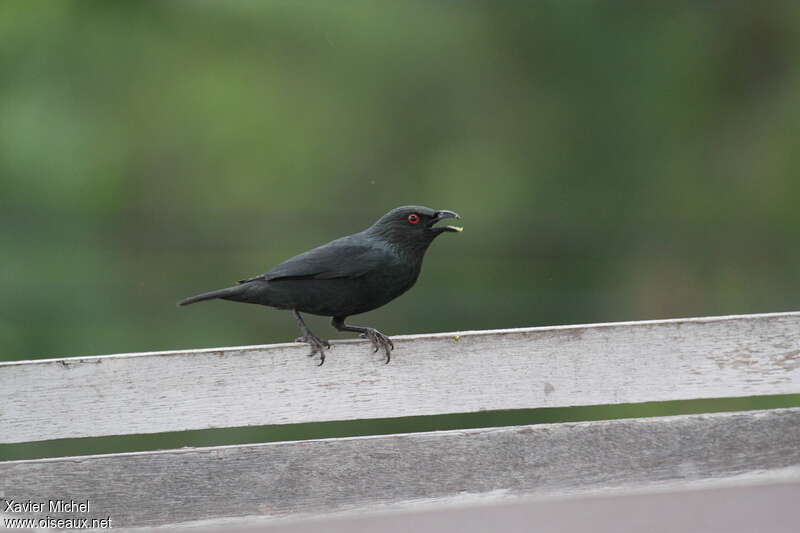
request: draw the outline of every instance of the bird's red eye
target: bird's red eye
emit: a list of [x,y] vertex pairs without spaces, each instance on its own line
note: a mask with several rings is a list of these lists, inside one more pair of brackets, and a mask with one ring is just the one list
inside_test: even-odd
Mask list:
[[408,215],[407,220],[410,224],[417,224],[420,220],[420,219],[419,215],[415,214],[412,214]]

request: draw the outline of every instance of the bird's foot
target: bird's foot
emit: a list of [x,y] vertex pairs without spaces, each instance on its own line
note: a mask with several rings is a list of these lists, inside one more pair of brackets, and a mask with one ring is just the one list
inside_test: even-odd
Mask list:
[[390,338],[374,328],[366,328],[365,332],[361,334],[361,337],[370,340],[373,348],[373,353],[375,353],[382,348],[386,356],[386,364],[390,363],[391,355],[391,351],[395,348]]
[[318,352],[320,356],[320,362],[318,366],[323,366],[325,359],[325,350],[330,348],[330,343],[327,341],[319,338],[314,335],[309,333],[309,334],[299,337],[294,342],[303,342],[309,344],[311,347],[311,353],[308,354],[309,357],[314,357]]

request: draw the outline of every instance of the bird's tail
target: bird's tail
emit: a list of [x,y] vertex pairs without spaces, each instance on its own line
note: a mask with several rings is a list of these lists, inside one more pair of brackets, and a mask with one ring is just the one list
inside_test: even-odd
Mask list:
[[177,306],[183,306],[206,300],[217,299],[230,299],[242,293],[243,285],[231,287],[204,293],[190,297],[189,297],[178,302]]

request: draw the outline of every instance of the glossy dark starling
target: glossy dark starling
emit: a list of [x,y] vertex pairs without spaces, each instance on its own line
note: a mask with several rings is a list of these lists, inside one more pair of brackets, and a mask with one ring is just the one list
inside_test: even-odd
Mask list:
[[362,337],[370,340],[374,353],[383,348],[388,364],[393,344],[389,338],[373,328],[345,324],[346,317],[370,311],[382,306],[404,293],[414,285],[420,273],[424,255],[432,241],[443,232],[460,232],[463,228],[452,226],[435,226],[441,219],[461,217],[452,211],[433,209],[421,206],[404,206],[393,209],[364,231],[341,238],[296,256],[276,266],[264,274],[239,281],[238,285],[194,296],[178,302],[180,306],[211,299],[220,299],[264,305],[292,311],[302,335],[298,340],[309,344],[312,350],[310,356],[320,353],[320,365],[324,363],[326,350],[330,344],[314,335],[304,322],[300,312],[332,317],[332,326],[338,330],[360,333]]

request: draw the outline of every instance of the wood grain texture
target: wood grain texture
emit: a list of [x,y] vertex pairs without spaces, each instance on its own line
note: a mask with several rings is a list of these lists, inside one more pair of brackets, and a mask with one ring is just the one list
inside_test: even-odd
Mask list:
[[324,366],[317,368],[305,345],[292,344],[44,360],[0,364],[0,442],[8,443],[76,437],[147,433],[227,427],[408,416],[510,409],[627,403],[703,398],[800,393],[800,313],[776,314],[483,331],[393,337],[396,348],[389,366],[362,341],[336,341]]
[[113,527],[150,526],[235,517],[283,517],[375,510],[398,504],[410,508],[472,496],[473,503],[485,498],[496,503],[522,497],[547,496],[651,488],[680,481],[689,486],[721,480],[800,480],[800,408],[776,410],[500,428],[307,441],[8,462],[0,463],[0,496],[21,501],[60,498],[90,501],[94,515],[111,516]]

